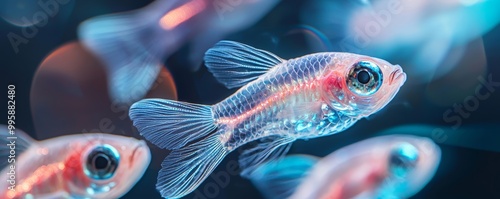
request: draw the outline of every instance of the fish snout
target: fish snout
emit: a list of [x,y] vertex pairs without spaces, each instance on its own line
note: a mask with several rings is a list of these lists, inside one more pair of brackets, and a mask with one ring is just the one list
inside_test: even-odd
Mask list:
[[139,162],[148,162],[148,160],[150,156],[150,151],[145,141],[141,140],[136,144],[136,145],[134,148],[130,157],[130,165],[131,167]]
[[394,83],[395,82],[401,82],[401,84],[405,82],[406,80],[406,73],[404,73],[400,65],[395,65],[396,69],[389,75],[389,83],[390,85]]

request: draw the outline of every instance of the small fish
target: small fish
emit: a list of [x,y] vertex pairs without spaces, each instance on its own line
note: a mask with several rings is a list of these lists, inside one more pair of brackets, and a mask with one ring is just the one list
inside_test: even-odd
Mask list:
[[132,105],[129,114],[135,125],[146,139],[160,147],[173,150],[163,163],[158,179],[157,188],[165,198],[179,198],[193,191],[216,167],[228,153],[245,144],[254,141],[261,141],[258,145],[242,154],[240,161],[240,167],[244,168],[241,175],[246,176],[252,172],[255,166],[268,160],[277,158],[286,153],[292,142],[298,139],[306,139],[330,135],[343,131],[360,119],[376,112],[386,105],[394,96],[406,80],[406,76],[401,67],[376,58],[348,53],[317,53],[289,60],[285,60],[268,52],[239,43],[230,41],[222,41],[206,52],[204,60],[208,68],[218,80],[229,88],[242,87],[235,94],[212,106],[160,99],[144,99]]
[[151,160],[150,151],[145,142],[133,138],[115,135],[94,133],[90,134],[72,135],[63,136],[41,141],[34,140],[22,131],[15,129],[12,136],[7,126],[1,125],[0,130],[1,141],[0,150],[3,159],[0,165],[2,169],[0,176],[3,180],[1,182],[0,198],[7,199],[27,199],[32,198],[43,199],[66,198],[86,198],[101,199],[118,198],[128,192],[143,175]]
[[198,69],[202,61],[203,53],[218,41],[227,35],[247,27],[255,23],[277,4],[281,0],[240,0],[236,1],[204,0],[160,0],[151,3],[143,8],[126,12],[95,17],[85,21],[79,26],[78,35],[82,43],[96,55],[97,55],[106,67],[108,75],[110,97],[113,101],[130,104],[145,96],[159,73],[163,61],[187,43],[190,47],[190,53],[184,65],[189,66],[193,70]]
[[336,151],[321,160],[315,157],[303,155],[291,155],[281,160],[269,162],[260,166],[251,177],[252,181],[261,192],[268,198],[277,199],[288,198],[295,199],[314,198],[318,199],[381,198],[408,198],[421,190],[430,180],[434,175],[440,162],[441,152],[438,146],[431,139],[405,135],[392,135],[372,138],[347,146]]

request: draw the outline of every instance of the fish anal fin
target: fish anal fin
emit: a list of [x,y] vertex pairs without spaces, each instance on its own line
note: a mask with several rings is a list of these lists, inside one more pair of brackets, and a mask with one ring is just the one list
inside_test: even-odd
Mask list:
[[305,155],[290,155],[280,160],[271,161],[262,165],[257,168],[250,178],[253,183],[267,199],[276,199],[287,198],[291,196],[310,172],[314,165],[318,162],[318,158],[316,157]]
[[246,178],[250,178],[250,177],[258,166],[270,160],[276,160],[281,158],[287,153],[290,148],[293,141],[295,141],[295,138],[287,136],[269,136],[260,140],[260,142],[254,147],[244,151],[240,156],[239,160],[240,168],[242,169],[241,176]]

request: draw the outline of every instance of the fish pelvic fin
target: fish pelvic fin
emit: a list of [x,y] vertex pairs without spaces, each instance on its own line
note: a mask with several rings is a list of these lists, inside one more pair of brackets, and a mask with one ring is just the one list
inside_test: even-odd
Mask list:
[[132,120],[134,125],[139,131],[141,135],[154,144],[161,148],[168,149],[178,149],[184,146],[188,143],[205,137],[212,134],[216,127],[212,114],[212,108],[208,105],[203,105],[164,99],[145,99],[133,104],[130,109],[129,115]]
[[143,136],[148,140],[162,148],[173,149],[170,154],[166,157],[162,164],[162,168],[159,172],[156,187],[164,198],[180,198],[192,192],[209,176],[222,160],[230,151],[225,148],[219,137],[220,134],[213,120],[211,106],[203,105],[160,99],[146,99],[133,104],[130,110],[130,117]]
[[243,86],[269,71],[270,68],[284,62],[285,60],[269,52],[262,50],[240,43],[232,41],[226,41],[224,40],[219,42],[213,47],[206,52],[204,58],[205,64],[210,72],[214,75],[216,79],[230,89]]
[[262,138],[258,144],[252,148],[244,151],[240,156],[239,161],[240,167],[242,171],[240,175],[245,178],[250,179],[254,173],[258,166],[270,160],[278,160],[286,154],[290,148],[293,141],[295,141],[295,138],[287,136],[267,136],[269,137]]
[[5,125],[0,125],[0,141],[5,144],[0,145],[0,155],[4,160],[0,162],[0,170],[3,170],[7,166],[12,163],[8,157],[10,154],[11,150],[15,150],[15,154],[19,155],[26,151],[31,147],[36,145],[37,141],[33,139],[26,133],[19,129],[10,129]]
[[318,162],[318,158],[306,155],[291,155],[279,160],[271,161],[260,165],[250,177],[251,181],[264,196],[269,199],[277,199],[288,198],[292,195],[303,180],[309,173],[314,165]]

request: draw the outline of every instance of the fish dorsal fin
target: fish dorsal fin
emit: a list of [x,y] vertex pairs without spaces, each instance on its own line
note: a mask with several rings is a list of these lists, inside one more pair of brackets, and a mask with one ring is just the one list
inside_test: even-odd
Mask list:
[[37,142],[26,134],[26,133],[19,129],[13,129],[12,131],[5,125],[0,125],[0,139],[2,143],[0,146],[0,156],[4,161],[0,161],[0,170],[3,170],[7,166],[13,162],[9,162],[10,158],[9,157],[12,148],[15,151],[16,158],[25,151],[29,149],[33,145]]
[[228,88],[235,88],[243,86],[256,79],[274,66],[284,62],[285,60],[269,52],[262,50],[240,43],[232,41],[220,41],[213,47],[206,52],[204,58],[205,64],[210,72],[215,76],[217,80]]
[[281,160],[273,161],[264,164],[258,167],[250,177],[252,182],[267,199],[275,199],[288,198],[292,195],[303,180],[309,173],[311,169],[317,162],[318,158],[306,155],[290,155]]

